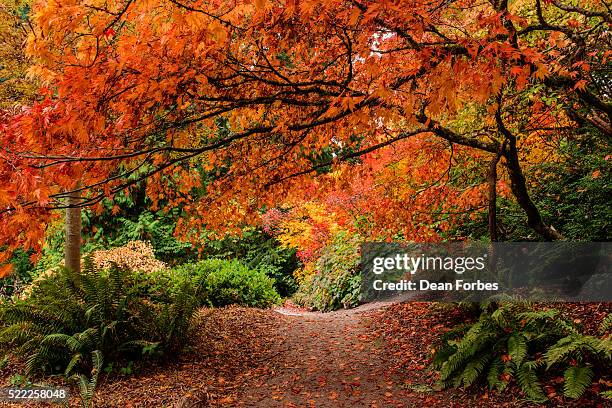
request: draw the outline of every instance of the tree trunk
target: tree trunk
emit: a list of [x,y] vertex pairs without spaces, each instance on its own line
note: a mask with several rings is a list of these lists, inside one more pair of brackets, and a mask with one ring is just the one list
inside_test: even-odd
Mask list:
[[498,241],[497,226],[497,213],[496,208],[497,196],[496,192],[497,174],[497,165],[500,159],[500,155],[498,153],[490,163],[488,178],[489,190],[488,217],[488,228],[489,236],[492,243]]
[[519,205],[523,209],[527,216],[528,225],[548,241],[561,240],[565,238],[551,226],[545,224],[537,208],[531,199],[527,190],[526,181],[521,169],[516,146],[516,140],[509,137],[507,147],[504,152],[505,162],[508,172],[510,180],[510,187]]
[[[81,222],[81,207],[71,207],[66,208],[65,229],[65,267],[70,270],[77,272],[81,272],[81,231],[82,227]],[[75,193],[68,198],[68,206],[79,204],[78,193]]]

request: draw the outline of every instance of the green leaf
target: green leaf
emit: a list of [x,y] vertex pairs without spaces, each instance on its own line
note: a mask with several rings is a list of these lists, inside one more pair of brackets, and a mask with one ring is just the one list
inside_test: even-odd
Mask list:
[[472,359],[466,366],[462,374],[463,384],[467,387],[473,384],[484,370],[491,358],[490,352],[485,352],[479,356]]
[[504,365],[499,357],[491,363],[487,376],[487,379],[490,389],[498,388],[499,389],[502,385],[503,381],[501,381],[500,377],[503,371]]
[[556,344],[549,348],[545,355],[548,369],[553,365],[567,360],[574,355],[581,354],[585,352],[593,354],[601,354],[606,355],[612,348],[609,348],[606,344],[606,340],[601,340],[592,336],[586,336],[578,334],[571,334],[559,340]]
[[576,399],[580,398],[591,384],[593,376],[593,370],[589,366],[577,367],[573,367],[566,368],[564,375],[565,382],[564,383],[564,395],[569,398]]
[[600,326],[599,331],[600,329],[600,334],[604,335],[604,334],[612,329],[612,313],[609,313],[603,320]]
[[547,400],[547,398],[538,379],[537,374],[535,369],[536,365],[534,362],[526,362],[520,366],[517,372],[517,381],[519,385],[529,399],[535,402],[543,402]]
[[508,342],[508,353],[512,358],[512,360],[517,367],[519,367],[523,361],[527,354],[527,342],[525,338],[522,334],[514,334],[509,337]]

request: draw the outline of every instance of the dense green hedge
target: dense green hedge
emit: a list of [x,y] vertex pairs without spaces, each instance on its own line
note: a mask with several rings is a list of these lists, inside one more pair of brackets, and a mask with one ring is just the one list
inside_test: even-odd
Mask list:
[[171,274],[178,279],[189,278],[197,289],[200,304],[218,307],[234,304],[253,307],[269,307],[280,302],[280,297],[274,287],[274,280],[266,275],[263,271],[249,269],[247,265],[237,260],[208,259],[196,263],[183,265],[174,269]]

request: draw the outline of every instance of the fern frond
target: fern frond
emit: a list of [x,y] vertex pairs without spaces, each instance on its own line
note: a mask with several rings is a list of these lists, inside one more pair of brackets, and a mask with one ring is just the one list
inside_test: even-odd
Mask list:
[[508,338],[508,344],[507,342],[508,350],[508,354],[512,357],[511,361],[518,367],[520,366],[527,354],[527,342],[524,336],[520,334],[515,333]]
[[82,345],[81,348],[90,350],[96,348],[101,341],[99,335],[99,331],[97,327],[90,327],[83,331],[84,332],[74,334],[73,337]]
[[547,309],[549,310],[529,311],[520,313],[516,316],[518,320],[524,320],[526,323],[528,325],[547,320],[551,320],[559,314],[558,310],[554,309]]
[[69,376],[71,375],[73,370],[77,365],[81,363],[82,359],[82,354],[78,353],[74,355],[73,355],[64,372],[64,375]]
[[82,343],[73,336],[68,335],[63,333],[56,333],[45,336],[41,342],[41,346],[46,347],[64,347],[74,353],[80,351],[82,348]]
[[589,352],[593,354],[597,354],[606,353],[606,349],[605,342],[592,336],[586,336],[578,334],[572,334],[561,339],[554,345],[548,349],[545,355],[548,368],[555,364],[566,360],[571,356],[583,351]]
[[491,364],[487,375],[487,381],[490,389],[499,388],[501,381],[500,377],[503,371],[504,365],[500,358],[496,358]]
[[535,402],[543,402],[547,400],[546,396],[539,381],[536,370],[536,365],[531,362],[524,362],[517,370],[516,375],[518,384],[529,399]]
[[508,320],[506,316],[507,314],[508,309],[505,307],[500,307],[494,311],[490,316],[493,321],[500,327],[504,327],[508,324]]
[[580,398],[591,384],[594,375],[592,368],[587,366],[579,367],[573,366],[566,369],[564,373],[564,395],[569,398],[576,399]]
[[465,367],[461,375],[462,382],[467,388],[474,383],[484,371],[491,359],[491,355],[489,352],[485,352],[477,357],[472,359]]
[[89,378],[83,374],[78,375],[77,377],[82,404],[84,408],[91,408],[94,395],[95,395],[95,390],[97,386],[99,373],[101,372],[103,364],[103,356],[101,350],[96,350],[92,352],[92,358],[93,368],[91,372],[91,378]]
[[601,335],[605,335],[608,331],[612,330],[612,313],[609,313],[603,320],[600,326],[599,330]]
[[596,347],[597,350],[609,363],[612,362],[612,338],[610,337],[605,337],[607,338],[599,339],[599,344],[597,348]]
[[25,322],[16,323],[11,325],[0,331],[0,345],[11,346],[21,344],[37,334],[38,334],[38,330],[36,330],[36,325],[30,322],[25,321]]

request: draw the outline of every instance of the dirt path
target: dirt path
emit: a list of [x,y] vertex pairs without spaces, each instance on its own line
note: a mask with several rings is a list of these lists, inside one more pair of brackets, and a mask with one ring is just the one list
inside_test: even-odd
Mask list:
[[366,313],[387,305],[371,304],[355,309],[324,314],[287,308],[275,310],[281,315],[278,329],[283,339],[271,352],[271,356],[263,371],[261,367],[244,375],[252,380],[246,382],[237,398],[237,405],[247,407],[322,407],[378,407],[405,406],[394,398],[400,394],[397,378],[392,378],[385,369],[385,363],[377,346],[368,341]]

